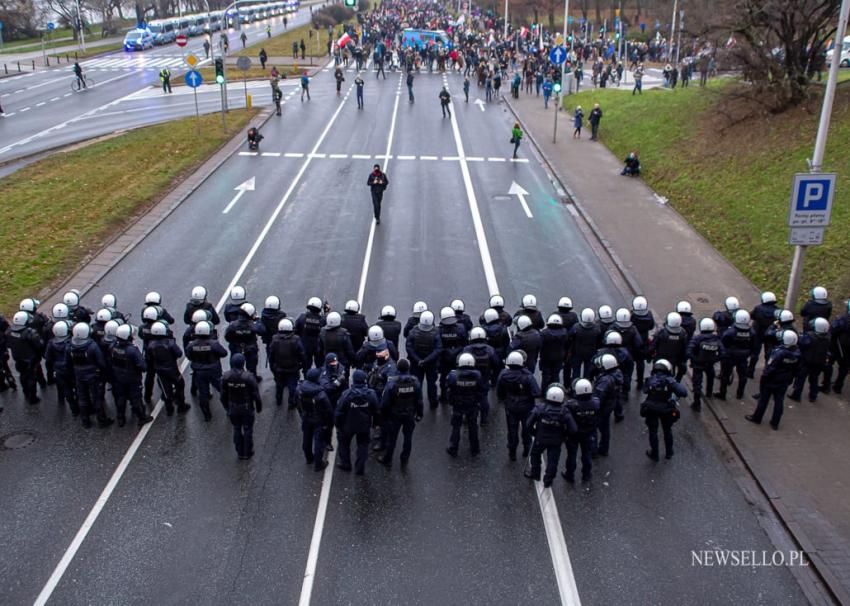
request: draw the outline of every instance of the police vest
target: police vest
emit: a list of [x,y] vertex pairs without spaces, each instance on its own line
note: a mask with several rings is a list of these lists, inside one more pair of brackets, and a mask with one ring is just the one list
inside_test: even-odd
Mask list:
[[558,443],[563,439],[565,427],[561,408],[555,405],[546,405],[546,406],[537,423],[537,434],[536,438],[545,444]]
[[317,392],[301,390],[300,393],[300,404],[302,413],[307,420],[315,422],[319,420],[316,399],[317,395],[322,392]]
[[171,369],[175,364],[175,360],[169,346],[169,339],[165,339],[163,340],[155,340],[150,343],[150,347],[155,365],[156,369]]
[[491,357],[487,346],[481,345],[475,345],[470,348],[470,350],[475,360],[475,368],[481,373],[482,377],[489,377],[491,370]]
[[752,350],[752,335],[749,328],[741,329],[736,328],[731,343],[731,348],[737,352],[748,353]]
[[648,382],[647,401],[649,409],[658,412],[662,412],[668,408],[671,401],[672,389],[669,377],[660,377],[656,375],[650,378]]
[[297,370],[300,364],[299,358],[297,354],[297,344],[294,335],[276,335],[272,341],[272,349],[275,368],[285,371]]
[[83,346],[72,346],[70,354],[72,365],[76,367],[88,365],[92,365],[87,352],[88,348],[87,344]]
[[191,342],[191,349],[188,351],[191,362],[201,365],[205,365],[214,364],[219,358],[213,351],[213,346],[210,339],[199,338]]
[[36,356],[36,350],[32,341],[34,336],[34,331],[28,327],[20,331],[13,330],[8,333],[9,337],[8,346],[11,351],[13,358],[17,360],[30,360]]
[[416,355],[423,359],[429,355],[434,351],[436,343],[436,332],[433,328],[428,331],[423,330],[417,326],[413,331],[414,339],[414,351]]
[[304,322],[303,335],[310,337],[317,337],[322,329],[321,318],[317,313],[311,312],[305,313]]
[[809,366],[825,366],[830,346],[830,341],[828,335],[818,335],[812,333],[810,344],[802,354],[803,361]]
[[665,330],[664,331],[665,338],[661,339],[657,337],[655,350],[657,359],[666,359],[672,363],[678,363],[682,358],[685,351],[684,346],[687,340],[686,332],[682,331],[675,333]]
[[654,319],[650,313],[647,313],[643,316],[635,314],[632,315],[631,320],[639,333],[645,341],[648,337],[649,333],[655,326]]
[[569,400],[568,407],[576,423],[580,432],[585,433],[589,433],[597,427],[598,423],[598,418],[597,411],[592,404],[592,400]]
[[699,341],[695,358],[695,362],[701,366],[711,366],[719,360],[720,352],[720,343],[719,339],[713,338],[707,338]]
[[467,405],[478,404],[481,396],[481,389],[478,381],[475,376],[472,376],[466,373],[459,373],[456,377],[455,385],[451,391],[456,400],[455,404],[462,405]]
[[346,313],[341,318],[341,327],[347,330],[353,346],[359,349],[363,342],[367,338],[368,327],[364,331],[365,319],[365,315],[358,313]]
[[577,356],[581,358],[587,358],[593,355],[597,348],[597,344],[599,340],[600,330],[595,326],[589,326],[579,325],[574,336],[574,351]]
[[539,351],[540,341],[534,337],[539,336],[531,330],[526,330],[524,331],[519,331],[515,334],[515,338],[519,340],[520,345],[518,349],[522,349],[527,355],[532,356]]
[[227,389],[230,410],[233,412],[246,412],[250,410],[252,401],[251,390],[244,375],[244,371],[236,371],[227,378],[225,382]]
[[129,356],[128,349],[128,345],[116,344],[110,351],[110,364],[115,369],[127,371],[135,369],[133,363]]
[[325,328],[321,333],[320,337],[325,353],[333,353],[340,354],[344,352],[346,348],[344,347],[345,340],[349,338],[348,331],[344,328]]
[[440,326],[440,334],[443,347],[444,350],[453,350],[461,347],[462,343],[461,335],[458,330],[457,324],[453,325]]
[[231,343],[236,346],[238,346],[243,350],[251,348],[252,345],[256,347],[256,336],[249,321],[245,320],[238,320],[233,326],[234,330],[231,331]]
[[414,378],[408,375],[402,375],[395,380],[394,395],[392,406],[392,412],[401,415],[411,415],[415,413],[417,400],[416,395],[416,388]]

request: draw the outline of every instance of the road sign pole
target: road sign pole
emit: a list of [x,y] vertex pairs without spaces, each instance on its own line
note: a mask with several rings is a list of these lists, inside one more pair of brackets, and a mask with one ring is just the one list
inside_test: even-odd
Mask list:
[[556,93],[556,106],[554,115],[553,143],[556,143],[557,133],[558,116],[560,103],[560,93]]
[[193,88],[194,102],[196,113],[196,124],[197,134],[200,135],[200,130],[199,111],[197,93],[197,88]]
[[84,26],[81,13],[79,0],[76,0],[76,6],[77,16],[79,28],[79,36],[80,48],[84,53],[86,49],[85,47],[84,30]]
[[[842,0],[838,24],[834,37],[835,40],[827,85],[825,92],[813,156],[811,162],[810,172],[817,173],[821,171],[837,82],[842,44],[844,38],[850,11],[850,0]],[[803,264],[806,246],[797,245],[795,249],[785,300],[785,308],[792,310],[796,306],[803,269]]]

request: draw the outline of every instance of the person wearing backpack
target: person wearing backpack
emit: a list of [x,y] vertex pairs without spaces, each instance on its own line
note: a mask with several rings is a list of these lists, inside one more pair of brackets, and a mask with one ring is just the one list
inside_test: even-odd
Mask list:
[[716,374],[715,366],[726,354],[720,337],[716,333],[716,323],[710,318],[702,318],[699,324],[699,333],[694,336],[688,345],[687,356],[690,361],[693,374],[692,382],[693,388],[693,401],[691,406],[694,411],[701,412],[701,399],[703,395],[703,379],[705,379],[706,390],[704,394],[709,397],[712,393]]
[[377,393],[367,385],[367,373],[359,369],[354,371],[352,378],[354,384],[341,395],[337,404],[334,417],[338,433],[339,457],[337,467],[344,471],[351,471],[351,440],[356,438],[357,448],[354,469],[356,475],[363,475],[368,454],[368,449],[373,416],[377,415],[379,403]]

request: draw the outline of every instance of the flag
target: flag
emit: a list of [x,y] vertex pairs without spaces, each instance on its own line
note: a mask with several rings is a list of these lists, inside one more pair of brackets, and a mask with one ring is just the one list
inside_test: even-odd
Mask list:
[[520,37],[523,38],[527,35],[529,31],[527,27],[523,26],[522,25],[520,32]]
[[348,44],[351,40],[351,38],[348,33],[345,33],[337,42],[337,47],[342,48]]

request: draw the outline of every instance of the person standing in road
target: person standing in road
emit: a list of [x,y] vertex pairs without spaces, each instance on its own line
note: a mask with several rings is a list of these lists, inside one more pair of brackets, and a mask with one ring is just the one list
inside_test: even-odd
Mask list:
[[409,69],[407,74],[406,83],[408,91],[409,97],[409,103],[414,103],[414,98],[413,87],[414,77],[413,70]]
[[646,451],[646,456],[652,460],[658,463],[659,455],[658,428],[660,423],[663,431],[665,447],[665,457],[670,460],[673,455],[673,441],[672,426],[678,420],[680,415],[676,403],[677,398],[687,397],[687,389],[672,376],[673,368],[671,363],[663,359],[658,359],[654,364],[652,374],[644,383],[643,393],[647,395],[646,400],[641,404],[640,413],[645,419],[648,430],[650,449]]
[[271,81],[272,93],[272,98],[275,105],[276,111],[276,115],[281,116],[282,112],[281,107],[281,103],[283,95],[282,91],[279,87],[279,83],[278,78],[274,77]]
[[271,34],[272,30],[271,25],[267,25],[265,30],[267,35],[267,38],[271,38]]
[[209,58],[210,51],[211,47],[210,41],[207,39],[205,39],[203,45],[204,50],[205,54],[205,58]]
[[378,226],[381,221],[381,208],[383,195],[388,185],[388,179],[386,173],[381,171],[380,165],[375,164],[367,180],[367,184],[370,188],[372,200],[375,221]]
[[382,411],[386,420],[387,444],[385,455],[378,461],[387,467],[391,467],[399,431],[402,432],[404,440],[401,455],[401,465],[403,469],[407,466],[412,450],[412,437],[416,423],[422,419],[424,410],[421,384],[418,379],[410,374],[410,362],[406,359],[400,359],[397,365],[398,375],[392,378],[384,390],[381,405]]
[[513,158],[517,158],[517,154],[523,134],[523,133],[518,122],[516,122],[512,130],[512,135],[510,141],[514,145]]
[[451,100],[451,96],[446,87],[444,86],[438,95],[441,105],[442,115],[444,119],[448,115],[451,119],[451,113],[449,105]]
[[221,359],[227,357],[227,352],[215,337],[212,323],[208,321],[201,321],[195,325],[193,338],[185,347],[186,358],[190,361],[193,374],[193,381],[197,386],[200,407],[205,421],[209,422],[212,418],[209,404],[211,397],[211,386],[221,393],[221,382],[222,374]]
[[301,94],[301,100],[303,103],[304,94],[306,93],[308,100],[310,100],[309,83],[310,81],[308,76],[308,72],[305,70],[302,75],[300,80],[302,89]]
[[233,438],[236,451],[240,461],[249,459],[254,455],[253,442],[253,428],[255,417],[255,409],[258,414],[262,412],[262,402],[256,381],[252,373],[245,370],[245,357],[241,354],[235,354],[231,359],[231,369],[224,374],[221,380],[221,401],[234,428]]
[[354,82],[356,87],[356,96],[358,109],[363,109],[364,105],[363,95],[364,85],[364,81],[359,74],[356,77]]
[[265,70],[266,63],[268,59],[268,56],[264,48],[261,48],[258,57],[261,64],[261,69]]
[[578,428],[569,410],[565,405],[566,395],[564,388],[558,384],[553,384],[546,390],[544,402],[536,406],[529,415],[526,424],[531,427],[534,434],[534,439],[530,455],[531,470],[523,472],[526,477],[533,480],[540,480],[543,450],[547,455],[547,463],[543,481],[545,489],[551,486],[557,472],[562,444],[567,436],[575,433]]
[[469,97],[470,82],[468,76],[465,76],[464,79],[463,86],[463,90],[465,98],[465,102],[468,103]]
[[575,480],[574,476],[577,465],[577,454],[581,448],[581,468],[582,482],[590,482],[592,475],[592,458],[591,454],[594,444],[600,415],[601,405],[590,381],[586,379],[577,379],[573,385],[574,399],[570,399],[566,402],[566,406],[575,421],[577,428],[575,432],[568,435],[566,440],[567,452],[567,458],[565,470],[562,474],[566,481],[572,484]]
[[163,93],[172,93],[171,82],[170,84],[171,73],[168,67],[163,67],[160,71],[159,75],[162,83],[162,87]]
[[468,353],[463,353],[457,359],[457,370],[452,370],[447,380],[448,400],[452,407],[450,442],[446,452],[453,457],[457,457],[460,438],[461,427],[466,423],[468,432],[472,457],[478,455],[480,451],[480,447],[478,431],[478,416],[483,388],[483,383],[481,375],[475,368],[475,359],[473,355]]
[[335,422],[338,432],[339,459],[337,466],[344,471],[351,471],[351,438],[356,438],[357,448],[354,469],[356,475],[363,475],[365,471],[365,466],[369,451],[370,431],[373,419],[378,413],[379,401],[376,392],[367,386],[367,373],[359,369],[354,371],[352,377],[353,385],[342,394],[337,404],[335,414]]
[[79,63],[75,62],[73,66],[73,71],[76,77],[77,85],[77,89],[83,88],[84,90],[87,86],[83,73],[82,69]]
[[644,68],[643,63],[640,63],[634,71],[633,75],[635,82],[634,89],[633,87],[632,96],[636,92],[642,96],[642,80],[644,73]]
[[588,121],[590,122],[592,131],[591,134],[591,140],[598,140],[598,131],[601,118],[603,114],[598,103],[595,103],[593,109],[590,114]]
[[498,401],[504,403],[507,428],[507,446],[510,461],[515,461],[517,457],[517,449],[521,439],[523,448],[522,455],[523,459],[528,456],[531,443],[531,430],[527,423],[528,416],[534,407],[535,399],[541,395],[541,390],[533,374],[524,365],[523,352],[515,351],[508,354],[506,362],[507,368],[499,374],[496,384],[496,392]]
[[341,94],[341,88],[342,84],[345,80],[343,73],[342,68],[338,66],[335,70],[334,74],[336,85],[336,94],[339,98]]
[[240,36],[240,39],[242,43],[243,49],[246,47],[247,40],[247,36],[245,32],[243,31]]

